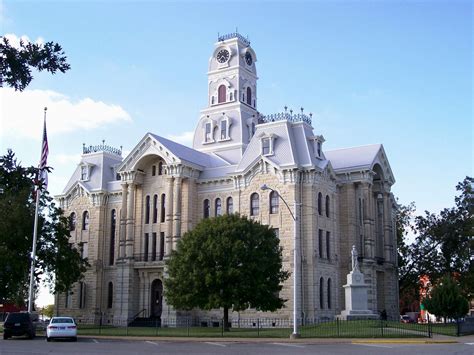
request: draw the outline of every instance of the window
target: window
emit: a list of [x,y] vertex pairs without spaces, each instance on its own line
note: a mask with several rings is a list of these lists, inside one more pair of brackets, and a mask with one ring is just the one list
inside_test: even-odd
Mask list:
[[229,95],[229,100],[232,101],[233,101],[233,94],[231,91]]
[[249,87],[247,87],[247,98],[246,102],[250,107],[252,99],[251,88]]
[[80,257],[84,259],[88,257],[88,243],[84,242],[78,244],[79,247]]
[[225,85],[220,85],[218,89],[218,103],[224,103],[226,100],[226,89]]
[[270,196],[270,212],[271,214],[275,214],[278,213],[279,209],[279,197],[278,192],[275,191],[271,191]]
[[157,234],[158,233],[154,232],[152,234],[152,242],[151,257],[151,261],[155,261],[156,259],[156,252],[157,238]]
[[227,208],[226,213],[228,214],[232,214],[233,212],[233,201],[232,197],[228,197],[227,200]]
[[271,153],[270,148],[270,138],[263,138],[262,141],[262,155],[269,155]]
[[212,124],[209,122],[205,124],[205,142],[210,142],[212,139]]
[[110,282],[108,284],[108,289],[107,304],[107,308],[110,309],[112,308],[113,304],[113,284],[114,283]]
[[163,162],[159,162],[158,167],[158,175],[163,175]]
[[211,103],[213,106],[215,102],[215,98],[213,95],[211,98]]
[[208,199],[205,199],[203,203],[203,217],[205,218],[209,218],[210,214],[210,203]]
[[154,164],[152,167],[152,176],[155,176],[156,174],[156,167]]
[[72,300],[72,293],[69,289],[67,292],[66,290],[65,297],[65,308],[69,308],[71,306]]
[[323,258],[323,230],[319,229],[318,232],[318,241],[319,257],[322,258]]
[[149,233],[145,233],[144,236],[144,257],[143,259],[145,262],[148,261],[149,245]]
[[162,194],[161,197],[161,207],[160,220],[162,223],[165,222],[165,194]]
[[322,276],[320,279],[319,289],[320,297],[320,309],[324,309],[324,281]]
[[215,216],[221,216],[222,214],[222,203],[220,198],[217,198],[215,201]]
[[83,213],[82,220],[82,230],[88,230],[89,228],[89,215],[88,211],[84,211]]
[[327,282],[327,303],[328,309],[331,309],[331,278],[329,278]]
[[220,124],[221,126],[221,135],[220,139],[223,140],[227,139],[227,120],[223,119]]
[[110,237],[109,256],[109,265],[113,265],[114,263],[115,244],[115,240],[116,220],[116,211],[114,208],[111,212],[111,220]]
[[279,240],[279,229],[277,228],[272,228],[272,230],[274,233],[277,239],[278,238]]
[[254,122],[252,122],[251,127],[252,136],[254,135],[256,130],[256,126]]
[[251,195],[250,202],[250,215],[253,216],[257,216],[259,213],[259,197],[258,193],[254,193]]
[[330,254],[331,256],[330,249],[330,233],[328,230],[326,233],[326,255],[327,259],[330,259]]
[[318,195],[318,214],[321,215],[322,215],[322,195],[321,191]]
[[75,212],[73,212],[70,214],[69,221],[69,229],[70,231],[74,231],[76,228],[76,224],[77,220]]
[[325,207],[326,217],[330,218],[330,197],[328,195],[326,196]]
[[164,232],[160,232],[160,246],[159,259],[160,261],[163,260],[164,256]]
[[318,141],[317,144],[317,156],[320,157],[321,157],[321,142]]
[[146,196],[145,211],[145,224],[149,224],[150,216],[150,196],[148,195]]
[[88,180],[88,166],[86,165],[82,165],[81,168],[81,180],[84,181]]
[[86,289],[86,285],[84,282],[80,282],[79,285],[79,307],[80,309],[85,308],[85,304],[86,298],[85,299]]
[[153,223],[157,223],[158,213],[158,196],[155,194],[153,197]]

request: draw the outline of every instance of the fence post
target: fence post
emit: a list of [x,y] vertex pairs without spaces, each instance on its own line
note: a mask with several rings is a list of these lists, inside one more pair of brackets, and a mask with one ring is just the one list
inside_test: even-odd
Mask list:
[[259,318],[257,318],[257,337],[259,337],[259,333],[260,327]]
[[381,332],[381,336],[384,337],[383,321],[384,320],[380,319]]
[[432,326],[429,315],[428,316],[428,337],[431,338],[432,338]]
[[456,320],[456,336],[459,337],[460,335],[460,322],[458,317]]
[[189,338],[190,332],[190,328],[189,319],[188,317],[186,321],[187,329],[187,335]]
[[128,323],[128,319],[126,319],[126,336],[128,336],[128,328],[129,324]]
[[340,329],[339,318],[336,318],[336,323],[337,333],[337,337],[340,337]]

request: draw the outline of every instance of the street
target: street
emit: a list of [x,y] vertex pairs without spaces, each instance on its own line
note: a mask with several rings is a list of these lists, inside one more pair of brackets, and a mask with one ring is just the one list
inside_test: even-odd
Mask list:
[[145,354],[184,354],[188,355],[199,354],[239,354],[280,355],[293,354],[329,354],[374,355],[384,353],[384,355],[397,354],[443,354],[474,355],[474,343],[463,343],[461,338],[459,343],[438,344],[371,343],[369,339],[367,343],[337,342],[337,340],[332,344],[323,343],[283,342],[278,340],[263,342],[227,342],[216,340],[194,342],[188,341],[168,341],[158,338],[154,340],[131,340],[115,339],[79,338],[77,342],[62,341],[46,342],[44,337],[38,337],[33,340],[19,338],[7,340],[0,340],[0,355],[40,354],[112,354],[116,355]]

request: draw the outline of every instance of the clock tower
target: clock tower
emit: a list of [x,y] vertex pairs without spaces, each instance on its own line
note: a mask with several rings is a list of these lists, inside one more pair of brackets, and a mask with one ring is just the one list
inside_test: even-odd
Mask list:
[[208,81],[208,106],[202,110],[199,121],[194,134],[193,148],[203,152],[215,154],[232,164],[237,164],[246,148],[255,131],[255,126],[258,122],[257,101],[257,91],[256,54],[250,46],[250,41],[238,33],[233,33],[219,36],[213,53],[209,60]]

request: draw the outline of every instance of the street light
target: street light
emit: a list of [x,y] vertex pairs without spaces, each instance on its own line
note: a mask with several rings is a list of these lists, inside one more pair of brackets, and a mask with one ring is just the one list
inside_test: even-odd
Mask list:
[[260,189],[264,191],[267,190],[274,191],[283,202],[287,208],[294,222],[293,227],[294,249],[294,260],[293,283],[293,333],[291,334],[291,338],[298,338],[301,336],[298,332],[298,286],[297,281],[299,277],[298,271],[299,257],[299,240],[297,232],[297,224],[298,220],[297,213],[297,203],[295,197],[294,207],[294,211],[293,213],[288,204],[284,198],[275,190],[271,188],[265,184],[263,184]]

